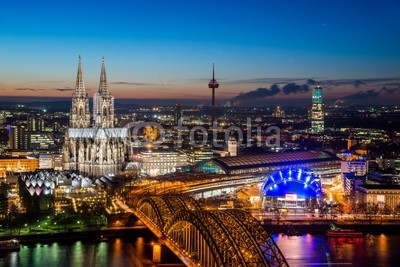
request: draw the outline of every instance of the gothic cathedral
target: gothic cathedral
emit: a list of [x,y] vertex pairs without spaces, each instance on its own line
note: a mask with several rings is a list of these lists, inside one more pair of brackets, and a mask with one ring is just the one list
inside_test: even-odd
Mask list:
[[63,170],[78,171],[83,175],[91,177],[98,177],[108,175],[114,175],[123,170],[129,149],[129,133],[128,128],[114,128],[114,97],[109,93],[108,89],[104,59],[102,63],[99,88],[93,98],[93,122],[91,120],[88,95],[85,88],[82,71],[81,58],[79,57],[78,69],[75,90],[72,97],[72,104],[70,114],[70,128],[66,131],[63,153]]

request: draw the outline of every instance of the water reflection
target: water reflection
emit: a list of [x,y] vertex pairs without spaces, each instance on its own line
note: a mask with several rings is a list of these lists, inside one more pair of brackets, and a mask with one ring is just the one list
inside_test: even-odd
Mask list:
[[327,238],[324,236],[313,236],[308,234],[300,236],[288,236],[281,234],[272,236],[285,256],[290,266],[306,266],[329,265],[370,266],[396,266],[400,259],[400,255],[397,251],[400,240],[400,235],[389,235],[391,236],[381,235],[375,236],[371,235],[367,235],[363,238]]
[[[142,265],[146,267],[155,266],[151,261],[151,242],[155,241],[150,237],[135,237],[133,238],[118,238],[100,242],[95,241],[50,242],[46,244],[39,243],[28,245],[22,245],[20,252],[14,252],[0,253],[0,266],[46,266],[85,266],[138,266]],[[287,259],[290,266],[346,265],[351,266],[396,266],[400,259],[400,253],[398,253],[398,244],[400,244],[400,235],[367,235],[363,238],[327,238],[323,236],[306,235],[298,236],[288,236],[280,234],[272,236]],[[182,265],[167,265],[171,266],[184,266]]]
[[142,255],[144,253],[144,249],[145,241],[143,237],[138,237],[136,242],[135,243],[135,249],[137,253],[137,254]]
[[316,237],[308,234],[301,236],[289,236],[282,234],[278,234],[280,235],[273,236],[275,240],[288,262],[290,266],[304,266],[304,263],[326,263],[326,255],[325,257],[326,247],[325,240],[322,238],[314,238]]
[[75,266],[79,267],[94,266],[138,266],[134,263],[131,251],[132,247],[131,242],[118,239],[105,242],[93,242],[87,241],[63,242],[57,242],[46,244],[42,244],[22,245],[20,252],[6,252],[0,253],[0,266]]
[[[378,259],[376,260],[381,263],[382,263],[382,266],[388,266],[388,264],[386,256],[390,251],[388,239],[389,239],[387,235],[381,234],[378,238],[377,245],[379,248],[377,255]],[[400,244],[400,243],[397,243],[397,247]]]

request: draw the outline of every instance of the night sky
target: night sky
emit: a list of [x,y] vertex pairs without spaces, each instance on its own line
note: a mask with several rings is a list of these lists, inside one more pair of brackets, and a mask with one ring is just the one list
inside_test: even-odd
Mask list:
[[270,104],[304,100],[305,105],[309,104],[310,89],[318,79],[325,85],[325,98],[342,103],[353,101],[365,103],[397,103],[400,97],[400,1],[347,1],[309,0],[279,1],[179,1],[175,0],[163,1],[148,0],[144,1],[45,1],[0,1],[0,96],[42,96],[65,97],[71,96],[74,85],[78,56],[82,56],[85,82],[91,96],[97,90],[102,56],[105,56],[110,90],[116,98],[140,98],[203,99],[208,98],[210,93],[206,83],[210,79],[212,63],[216,63],[216,75],[221,85],[217,92],[218,100],[235,98],[235,102],[247,105],[262,101]]

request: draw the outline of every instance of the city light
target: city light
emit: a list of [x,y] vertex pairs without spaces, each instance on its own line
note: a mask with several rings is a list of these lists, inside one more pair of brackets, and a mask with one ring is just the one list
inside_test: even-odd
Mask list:
[[396,16],[400,8],[398,1],[357,3],[334,1],[296,2],[288,5],[277,2],[238,3],[205,0],[200,4],[188,0],[175,5],[165,1],[125,1],[123,5],[110,2],[104,5],[71,0],[62,4],[3,2],[1,27],[0,105],[0,248],[7,256],[0,259],[5,266],[60,265],[129,266],[171,265],[200,266],[225,266],[396,265],[399,261],[396,232],[400,225],[400,101],[399,52],[400,21]]

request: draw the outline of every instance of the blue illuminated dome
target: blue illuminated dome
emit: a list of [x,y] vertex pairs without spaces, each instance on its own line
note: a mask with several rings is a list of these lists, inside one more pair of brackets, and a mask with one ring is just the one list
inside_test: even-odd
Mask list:
[[321,187],[320,179],[311,172],[303,169],[285,169],[276,172],[268,176],[265,181],[262,187],[263,192],[264,196],[271,197],[284,197],[288,194],[296,194],[300,198],[319,198],[322,192]]

